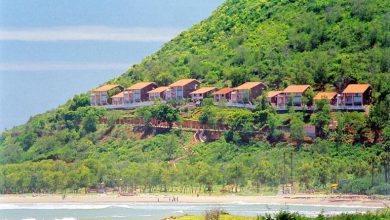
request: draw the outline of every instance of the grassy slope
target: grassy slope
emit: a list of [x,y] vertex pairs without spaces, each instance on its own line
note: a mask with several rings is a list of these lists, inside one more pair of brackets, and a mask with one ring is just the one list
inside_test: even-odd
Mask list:
[[312,84],[319,89],[330,87],[342,88],[347,82],[372,82],[374,74],[383,73],[389,73],[389,63],[387,58],[389,54],[389,35],[388,10],[390,6],[388,1],[382,0],[367,1],[363,0],[344,0],[340,1],[328,0],[267,1],[235,0],[228,0],[221,6],[206,20],[184,32],[167,44],[155,54],[146,58],[141,64],[133,66],[129,71],[114,81],[126,84],[141,80],[151,80],[163,84],[167,84],[178,78],[187,77],[202,79],[203,83],[221,86],[228,85],[236,86],[246,80],[260,80],[269,84],[271,88],[280,87],[293,83],[299,84],[308,83]]

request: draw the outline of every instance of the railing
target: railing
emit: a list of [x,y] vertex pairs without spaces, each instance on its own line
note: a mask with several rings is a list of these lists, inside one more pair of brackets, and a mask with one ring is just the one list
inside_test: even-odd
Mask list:
[[[365,111],[366,107],[364,106],[351,106],[341,105],[337,106],[333,105],[330,105],[331,110],[337,110],[341,111],[345,110],[358,111]],[[305,110],[308,111],[312,111],[316,110],[316,107],[314,106],[310,107],[304,106],[293,106],[293,109],[299,111]],[[286,111],[288,110],[288,106],[275,106],[276,110],[279,111]]]
[[227,102],[223,104],[216,103],[213,105],[219,106],[223,106],[237,108],[242,108],[247,109],[254,110],[256,106],[252,104],[237,103]]
[[364,106],[348,106],[344,105],[338,106],[332,105],[329,107],[333,110],[346,110],[361,111],[365,111],[366,107]]
[[[133,109],[141,107],[149,106],[155,104],[155,102],[153,101],[146,101],[142,102],[136,102],[128,104],[114,105],[104,105],[102,106],[109,110],[122,109]],[[256,105],[252,104],[236,103],[230,102],[226,102],[222,104],[220,103],[214,103],[215,106],[223,106],[235,108],[239,108],[253,110],[256,108]],[[346,110],[355,111],[364,111],[366,110],[366,106],[357,105],[355,106],[338,105],[340,106],[332,105],[330,105],[331,110],[340,111]],[[297,111],[312,111],[317,110],[315,106],[310,107],[304,106],[293,106],[293,109]],[[275,107],[277,111],[286,111],[288,110],[288,106],[273,106]],[[164,101],[159,102],[162,104],[166,104],[168,102]]]
[[[155,102],[153,101],[146,101],[144,102],[136,102],[128,104],[116,105],[106,105],[104,106],[105,108],[110,110],[113,109],[132,109],[142,107],[149,106],[155,104]],[[159,103],[165,104],[167,102],[163,101]]]

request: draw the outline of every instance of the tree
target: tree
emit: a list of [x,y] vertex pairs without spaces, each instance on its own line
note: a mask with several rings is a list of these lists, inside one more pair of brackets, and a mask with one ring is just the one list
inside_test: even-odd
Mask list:
[[302,101],[306,106],[311,107],[313,104],[313,99],[315,95],[313,90],[314,89],[310,88],[303,94]]
[[81,94],[79,95],[75,95],[71,101],[70,102],[69,106],[69,110],[74,111],[76,111],[79,107],[83,107],[90,106],[90,98],[85,94]]
[[290,132],[291,140],[297,142],[298,147],[302,144],[305,134],[303,128],[304,130],[304,123],[302,119],[302,115],[298,113],[296,113],[290,122]]
[[252,135],[253,131],[254,121],[254,117],[252,112],[242,111],[238,111],[240,112],[236,112],[228,117],[227,122],[230,129],[233,133],[231,133],[233,136],[233,141],[234,139],[236,143],[242,142],[247,143]]
[[175,108],[170,105],[165,105],[159,104],[157,105],[156,105],[151,108],[152,116],[154,118],[158,120],[159,121],[168,123],[169,129],[171,129],[173,125],[173,123],[178,121],[180,118],[179,113],[179,109]]
[[283,137],[283,133],[279,130],[277,129],[278,123],[278,122],[277,118],[275,114],[270,114],[267,118],[267,123],[269,131],[268,132],[268,139],[270,142],[274,142],[281,139]]
[[317,102],[316,101],[317,112],[311,115],[311,121],[316,128],[316,130],[317,136],[322,137],[322,138],[326,136],[328,132],[330,120],[331,120],[330,113],[330,107],[326,100],[321,100]]
[[312,183],[315,171],[314,170],[313,164],[309,162],[305,162],[301,164],[300,164],[299,168],[298,166],[299,179],[300,184],[304,186],[306,190],[311,188],[311,183]]
[[234,192],[238,193],[238,186],[240,185],[244,185],[245,181],[245,178],[246,174],[244,165],[242,163],[234,161],[228,164],[226,172],[228,183],[233,184],[234,188]]
[[81,126],[85,134],[86,134],[97,131],[96,130],[96,125],[97,121],[96,117],[91,114],[88,114],[87,116],[82,119]]
[[213,190],[213,185],[215,185],[217,181],[217,175],[218,173],[215,166],[211,166],[204,162],[199,162],[194,165],[196,170],[198,170],[197,177],[197,181],[205,187],[205,191],[210,192],[214,191]]
[[216,116],[214,111],[208,106],[203,108],[202,107],[202,111],[199,117],[199,122],[202,124],[207,124],[211,126],[214,126],[216,123]]
[[260,187],[270,181],[272,176],[270,168],[271,168],[271,165],[269,161],[263,159],[259,161],[252,171],[252,177],[253,181],[256,183],[256,189],[258,193],[259,191]]
[[144,107],[136,109],[135,115],[138,117],[143,119],[144,123],[144,125],[145,131],[149,131],[152,127],[151,121],[153,116],[152,111],[147,107]]
[[374,133],[374,142],[375,144],[378,140],[380,135],[381,130],[385,127],[386,123],[388,123],[389,114],[388,109],[385,104],[384,102],[379,102],[379,101],[373,104],[371,108],[368,119],[368,124]]

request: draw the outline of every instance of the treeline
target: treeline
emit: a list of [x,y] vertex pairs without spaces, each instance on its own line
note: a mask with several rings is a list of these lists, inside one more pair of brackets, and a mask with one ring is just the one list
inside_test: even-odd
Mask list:
[[[113,156],[115,151],[123,152],[123,148],[111,149],[104,145],[105,151],[114,151],[99,154],[95,157],[70,163],[58,160],[45,160],[38,162],[26,162],[15,164],[0,165],[0,193],[16,193],[39,192],[51,193],[58,192],[83,192],[87,188],[97,189],[103,187],[115,188],[125,192],[174,192],[187,193],[220,192],[274,192],[281,189],[281,184],[294,184],[295,190],[302,191],[330,191],[330,184],[339,183],[338,191],[346,193],[381,194],[390,194],[390,181],[385,182],[388,162],[377,156],[382,150],[380,144],[367,149],[362,146],[354,146],[347,144],[337,144],[324,141],[319,141],[312,146],[297,152],[292,148],[285,145],[274,147],[267,145],[256,143],[243,147],[221,141],[216,142],[194,148],[196,153],[185,160],[173,165],[163,159],[159,161],[154,158],[163,157],[157,149],[145,149],[155,146],[149,141],[144,139],[142,146],[144,152],[141,157],[137,157],[135,152],[138,148],[118,157]],[[170,139],[171,134],[160,135],[161,143]],[[118,145],[126,143],[119,141]]]

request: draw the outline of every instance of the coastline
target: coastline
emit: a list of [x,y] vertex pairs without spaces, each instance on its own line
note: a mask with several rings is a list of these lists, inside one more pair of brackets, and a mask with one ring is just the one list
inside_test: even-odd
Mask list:
[[168,195],[160,195],[144,194],[132,196],[121,196],[117,194],[67,194],[65,198],[60,194],[42,194],[38,195],[24,194],[18,194],[14,195],[0,195],[0,204],[6,204],[41,203],[172,203],[172,198],[178,198],[177,203],[203,203],[218,204],[227,203],[272,204],[295,205],[300,204],[318,206],[351,206],[377,208],[386,208],[390,207],[390,199],[374,199],[367,196],[341,195],[312,195],[302,194],[290,195],[268,196],[250,196],[228,195],[201,195],[198,197],[195,195],[178,195],[174,194]]

